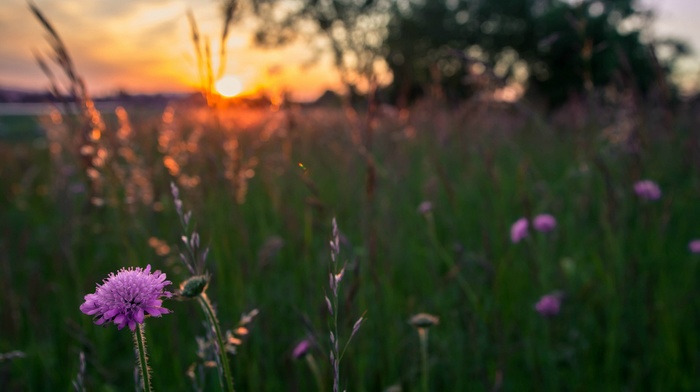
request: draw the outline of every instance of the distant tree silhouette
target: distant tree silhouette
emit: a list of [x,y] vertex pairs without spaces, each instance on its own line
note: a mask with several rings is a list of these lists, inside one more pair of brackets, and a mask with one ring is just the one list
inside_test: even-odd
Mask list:
[[528,87],[530,92],[545,98],[550,106],[557,106],[573,96],[588,93],[603,87],[632,90],[642,97],[664,86],[675,61],[690,51],[684,43],[674,40],[658,40],[650,36],[648,27],[653,20],[653,12],[642,8],[637,0],[362,0],[251,0],[253,8],[262,21],[256,40],[261,45],[280,45],[302,36],[312,43],[323,41],[330,43],[337,66],[349,86],[356,86],[371,79],[380,63],[386,64],[394,77],[389,90],[394,98],[409,98],[428,93],[437,86],[448,98],[459,99],[469,96],[482,87],[484,72],[490,76],[487,80],[503,83],[519,82]]
[[[440,0],[434,1],[396,3],[387,38],[388,60],[398,89],[416,91],[416,85],[424,85],[432,67],[436,70],[447,95],[462,96],[469,95],[476,86],[464,82],[474,80],[470,74],[483,72],[484,67],[493,70],[502,82],[516,79],[527,84],[530,90],[543,96],[552,107],[565,102],[570,96],[585,93],[604,86],[612,86],[621,89],[631,89],[644,96],[660,83],[664,84],[675,61],[690,51],[684,43],[674,40],[655,40],[650,37],[644,37],[653,18],[652,11],[640,9],[636,0],[586,0],[575,2],[559,0]],[[659,59],[656,54],[663,48],[664,57]],[[483,66],[469,68],[474,62]],[[455,65],[455,59],[459,59],[461,64]]]

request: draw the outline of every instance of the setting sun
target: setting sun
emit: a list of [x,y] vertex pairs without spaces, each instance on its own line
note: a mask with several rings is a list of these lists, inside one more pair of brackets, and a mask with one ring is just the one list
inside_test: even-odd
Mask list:
[[232,97],[237,95],[241,93],[243,89],[243,86],[239,78],[231,75],[223,77],[215,83],[215,87],[217,92],[221,95],[225,97]]

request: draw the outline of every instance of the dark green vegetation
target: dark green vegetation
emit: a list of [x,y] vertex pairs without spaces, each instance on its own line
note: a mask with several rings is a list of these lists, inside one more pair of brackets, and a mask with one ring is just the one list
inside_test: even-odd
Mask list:
[[0,116],[0,139],[4,142],[20,141],[24,142],[42,138],[43,132],[35,119],[31,116],[22,115],[20,116],[13,115],[11,116]]
[[[417,331],[407,321],[419,311],[437,315],[441,322],[430,330],[428,362],[432,390],[660,390],[698,390],[700,256],[688,252],[688,240],[699,237],[700,153],[696,120],[682,114],[668,118],[640,107],[635,111],[593,109],[563,126],[496,104],[468,104],[449,111],[436,102],[417,106],[403,116],[388,112],[374,118],[371,150],[361,148],[364,114],[356,126],[338,110],[296,108],[267,113],[232,110],[221,114],[178,106],[165,114],[127,109],[131,121],[105,113],[106,128],[95,145],[109,152],[95,180],[89,181],[82,162],[59,126],[42,121],[48,132],[45,142],[3,139],[0,143],[0,353],[21,350],[27,357],[0,362],[0,390],[68,390],[78,370],[79,351],[85,351],[87,390],[132,390],[135,356],[129,331],[97,326],[77,308],[102,278],[124,266],[152,264],[177,285],[188,276],[177,256],[180,229],[168,184],[174,180],[203,240],[211,249],[207,267],[213,276],[208,293],[217,307],[223,329],[235,328],[243,311],[261,310],[231,363],[238,391],[309,391],[317,388],[305,361],[290,358],[294,346],[312,331],[321,344],[312,351],[330,388],[328,317],[323,297],[327,294],[332,216],[336,216],[342,233],[341,258],[349,266],[341,287],[340,336],[347,337],[354,321],[366,310],[366,319],[341,364],[341,387],[351,391],[378,391],[399,384],[406,390],[419,390],[421,365]],[[203,315],[195,302],[165,302],[175,313],[146,322],[155,390],[187,390],[187,368],[197,360],[195,336],[204,336]],[[550,236],[532,232],[526,242],[511,244],[508,231],[515,219],[544,212],[557,216],[558,227]],[[561,313],[549,320],[532,309],[541,295],[559,290],[565,295]],[[636,199],[631,184],[644,177],[657,181],[664,192],[660,201],[646,202]],[[376,187],[367,189],[367,162],[374,162]],[[417,205],[426,200],[434,203],[431,217],[418,214]],[[215,369],[209,369],[205,390],[217,390]],[[171,245],[157,255],[152,236]],[[105,202],[102,207],[89,203],[89,194]],[[32,123],[15,120],[18,132]]]

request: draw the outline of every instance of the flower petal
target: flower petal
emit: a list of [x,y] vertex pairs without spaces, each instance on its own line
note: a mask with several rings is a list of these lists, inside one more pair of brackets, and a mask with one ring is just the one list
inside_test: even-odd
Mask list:
[[145,318],[144,311],[142,308],[139,308],[135,311],[134,316],[134,320],[139,323],[143,323]]

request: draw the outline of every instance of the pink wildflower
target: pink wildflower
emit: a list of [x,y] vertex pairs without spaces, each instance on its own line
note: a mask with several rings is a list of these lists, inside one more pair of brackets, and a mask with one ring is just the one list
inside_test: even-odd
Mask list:
[[429,201],[425,201],[421,202],[417,210],[420,214],[424,215],[429,213],[432,211],[433,207],[432,203]]
[[556,219],[552,215],[548,214],[541,214],[536,216],[533,220],[533,226],[537,231],[544,232],[548,232],[553,231],[557,224]]
[[164,291],[164,287],[172,283],[166,280],[166,275],[159,271],[151,273],[151,266],[149,265],[144,269],[134,267],[127,269],[123,268],[116,274],[110,273],[108,278],[104,280],[102,285],[98,284],[95,293],[86,295],[84,303],[80,306],[80,310],[87,315],[94,315],[95,324],[101,325],[112,321],[120,329],[128,325],[131,330],[135,330],[136,325],[144,322],[146,313],[151,316],[157,317],[171,312],[167,309],[162,307],[162,298],[170,298],[172,293]]
[[654,182],[650,180],[643,180],[635,183],[634,186],[634,190],[638,197],[647,200],[657,200],[661,197],[662,193],[658,185]]
[[691,241],[690,241],[688,245],[688,247],[691,253],[697,254],[700,253],[700,239],[695,239]]
[[521,218],[512,224],[510,233],[511,237],[511,241],[514,243],[518,243],[528,235],[528,228],[529,224],[526,218]]
[[308,353],[311,347],[311,342],[307,339],[303,340],[297,344],[293,351],[292,355],[294,359],[298,359],[298,358],[302,357]]
[[535,310],[543,316],[548,317],[554,316],[558,314],[560,310],[561,304],[561,294],[549,294],[542,296],[540,300],[535,304]]

